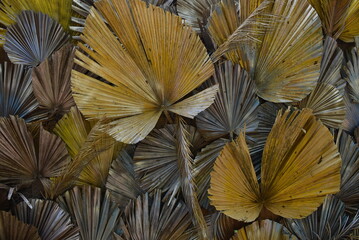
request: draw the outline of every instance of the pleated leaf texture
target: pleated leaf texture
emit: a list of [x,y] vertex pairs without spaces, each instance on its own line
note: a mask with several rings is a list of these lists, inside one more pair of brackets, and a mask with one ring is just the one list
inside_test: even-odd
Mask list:
[[87,45],[79,44],[81,50],[85,52],[77,51],[75,63],[95,73],[106,81],[99,80],[85,75],[76,71],[72,71],[72,85],[75,101],[83,114],[88,118],[99,118],[105,114],[111,121],[107,132],[117,140],[126,143],[136,143],[145,138],[155,126],[162,113],[172,112],[187,117],[192,118],[212,104],[218,89],[217,85],[202,91],[179,102],[183,98],[200,85],[214,73],[214,67],[201,40],[192,29],[184,25],[181,18],[152,5],[146,6],[145,2],[138,0],[124,1],[104,0],[96,3],[86,21],[84,32],[81,38]]
[[261,177],[261,183],[258,183],[243,133],[234,141],[227,144],[216,161],[211,177],[211,186],[209,191],[211,203],[219,210],[233,218],[249,222],[255,220],[262,211],[268,211],[286,218],[304,218],[317,209],[322,203],[326,195],[338,192],[340,187],[340,177],[341,159],[330,131],[318,120],[314,116],[309,109],[297,110],[290,113],[289,109],[283,113],[279,111],[274,125],[267,139],[262,158]]

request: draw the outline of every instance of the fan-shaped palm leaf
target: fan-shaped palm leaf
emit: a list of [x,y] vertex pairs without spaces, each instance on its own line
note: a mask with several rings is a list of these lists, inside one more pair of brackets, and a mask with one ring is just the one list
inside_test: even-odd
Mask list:
[[348,94],[346,94],[348,93],[344,94],[344,100],[346,108],[346,115],[342,125],[344,130],[352,134],[357,127],[359,127],[359,117],[358,119],[359,113],[359,103],[353,103],[350,98]]
[[0,239],[13,240],[41,240],[41,239],[36,228],[36,227],[26,224],[20,221],[14,216],[7,212],[1,211],[0,212]]
[[61,176],[53,180],[53,184],[51,189],[47,194],[52,198],[59,194],[61,194],[77,182],[80,184],[88,184],[102,187],[105,185],[109,170],[114,156],[117,152],[117,148],[122,146],[117,146],[112,138],[99,130],[99,126],[102,122],[98,122],[91,127],[91,124],[84,119],[76,107],[73,107],[68,114],[63,117],[54,128],[54,132],[65,142],[70,154],[72,158],[72,162],[67,167],[64,171]]
[[359,3],[357,0],[353,0],[351,5],[350,6],[346,20],[345,27],[341,35],[340,34],[340,39],[346,42],[353,42],[355,37],[357,37],[359,34],[359,25],[357,24],[359,20]]
[[196,117],[196,121],[198,129],[207,140],[211,140],[229,136],[231,139],[237,135],[241,129],[245,128],[246,132],[252,132],[257,126],[258,122],[256,118],[256,112],[259,101],[255,93],[254,84],[250,79],[246,71],[241,69],[239,65],[235,65],[228,61],[216,67],[216,74],[203,85],[206,87],[210,87],[216,84],[219,84],[219,91],[216,99],[212,105]]
[[[72,80],[75,101],[87,118],[98,118],[105,114],[112,121],[108,124],[111,128],[106,131],[118,140],[127,143],[135,143],[146,137],[156,124],[161,114],[168,111],[192,118],[212,104],[218,88],[218,85],[205,90],[178,103],[179,101],[213,74],[214,68],[203,45],[195,32],[183,25],[180,18],[151,5],[147,7],[145,3],[139,0],[119,1],[106,0],[94,3],[97,9],[93,8],[87,19],[82,39],[89,45],[90,49],[80,43],[80,48],[90,55],[89,57],[77,51],[76,63],[104,78],[109,84],[73,71]],[[108,22],[115,35],[104,22]],[[99,14],[102,13],[105,20]]]
[[16,115],[24,119],[28,122],[36,120],[40,118],[45,117],[41,112],[37,112],[36,110],[39,104],[37,102],[32,89],[31,78],[31,71],[25,69],[25,67],[21,65],[15,65],[11,63],[4,62],[0,67],[1,72],[0,77],[0,117],[8,117],[11,115]]
[[235,236],[230,239],[233,240],[282,240],[295,239],[297,238],[292,238],[288,235],[284,233],[284,226],[276,222],[269,220],[264,220],[262,221],[257,221],[252,223],[252,224],[240,229],[236,234]]
[[351,52],[351,54],[349,60],[344,68],[347,76],[348,88],[348,92],[351,100],[356,103],[359,103],[359,48],[353,48]]
[[358,214],[353,217],[349,217],[345,212],[345,207],[343,203],[339,200],[333,196],[328,195],[325,200],[322,206],[315,212],[311,215],[306,218],[298,220],[289,219],[284,222],[289,231],[295,235],[300,239],[326,239],[330,240],[339,239],[347,239],[352,230],[359,227],[359,216]]
[[185,232],[192,222],[185,204],[179,201],[163,202],[161,199],[161,191],[155,190],[152,201],[151,201],[147,193],[130,202],[127,206],[123,218],[122,227],[123,235],[121,239],[128,240],[138,239],[159,240],[165,240],[169,239],[174,240],[185,239],[189,239],[190,236]]
[[48,111],[49,118],[59,119],[64,114],[69,111],[71,107],[75,105],[74,99],[72,97],[70,80],[72,67],[73,67],[74,49],[71,45],[69,45],[56,52],[37,67],[33,69],[32,78],[34,93],[40,105],[40,107]]
[[69,214],[60,208],[58,204],[52,201],[43,200],[37,199],[31,199],[30,202],[33,207],[31,210],[24,202],[19,203],[16,207],[14,212],[16,217],[25,223],[35,226],[38,230],[39,234],[43,240],[70,239],[78,239],[78,230],[71,222],[71,218]]
[[261,211],[266,209],[275,214],[286,217],[297,218],[303,218],[313,212],[323,201],[326,194],[339,192],[340,178],[340,170],[341,160],[330,131],[318,120],[312,115],[312,111],[308,109],[291,112],[287,110],[283,115],[281,110],[277,116],[276,121],[267,139],[262,158],[261,179],[261,185],[258,184],[247,146],[245,142],[245,137],[243,133],[233,142],[227,144],[216,161],[211,177],[210,199],[215,207],[229,216],[239,220],[252,221],[258,217]]
[[4,119],[6,118],[0,119],[0,175],[1,182],[22,186],[31,184],[38,180],[40,181],[42,186],[46,189],[49,187],[50,182],[50,178],[59,176],[64,168],[69,162],[68,153],[65,146],[59,137],[48,132],[41,127],[39,131],[38,136],[30,133],[23,119],[11,116],[10,118]]
[[338,135],[337,143],[340,154],[343,162],[341,172],[341,187],[340,191],[337,195],[339,199],[345,203],[347,207],[351,207],[358,208],[359,206],[359,191],[358,187],[359,181],[359,149],[357,145],[353,141],[350,135],[344,132]]
[[143,193],[143,191],[139,185],[138,181],[135,177],[135,173],[133,167],[133,163],[132,158],[128,153],[127,149],[123,149],[119,154],[117,158],[112,162],[111,168],[109,171],[107,180],[106,184],[106,188],[108,189],[111,194],[112,200],[118,203],[120,207],[125,207],[128,203],[128,201],[132,199],[136,199],[139,194]]
[[36,66],[50,56],[55,51],[61,48],[69,39],[69,35],[65,32],[60,24],[50,17],[40,12],[24,11],[16,17],[16,22],[8,28],[5,38],[4,50],[6,51],[11,62],[18,64],[28,65],[33,67]]
[[110,200],[109,192],[107,192],[102,196],[100,188],[96,188],[89,186],[85,186],[82,188],[76,187],[66,193],[58,198],[59,205],[68,211],[71,215],[79,228],[81,239],[92,240],[105,240],[112,239],[118,220],[120,210],[115,203]]
[[[270,17],[271,20],[264,20],[268,26],[263,31],[265,34],[263,40],[260,45],[253,47],[249,44],[246,48],[251,49],[251,53],[247,58],[240,59],[244,66],[249,66],[250,75],[256,84],[258,95],[266,100],[274,102],[286,102],[299,101],[309,94],[314,87],[319,77],[320,59],[322,52],[322,37],[320,20],[314,9],[305,1],[291,0],[285,1],[276,1],[269,16],[279,16],[286,20],[279,21]],[[215,59],[227,52],[233,50],[238,49],[239,45],[236,35],[240,35],[234,32],[225,43],[220,46],[213,55]],[[275,21],[276,23],[271,29],[268,29]]]

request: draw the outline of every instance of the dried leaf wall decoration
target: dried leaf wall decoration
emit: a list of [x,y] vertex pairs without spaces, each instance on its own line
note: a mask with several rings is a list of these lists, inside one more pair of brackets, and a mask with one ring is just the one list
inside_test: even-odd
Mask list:
[[71,91],[71,84],[70,80],[71,76],[71,72],[73,65],[74,53],[74,49],[71,45],[67,45],[60,50],[56,52],[50,57],[43,62],[32,71],[32,83],[35,95],[39,103],[41,108],[46,109],[49,118],[60,118],[74,106],[75,104]]
[[7,52],[9,58],[13,63],[27,65],[33,67],[35,67],[47,58],[55,51],[68,42],[70,36],[63,30],[62,26],[50,17],[40,12],[24,11],[19,15],[17,16],[16,21],[13,25],[9,26],[5,38],[4,50]]
[[264,220],[262,221],[256,221],[249,225],[244,228],[239,229],[235,236],[230,239],[233,240],[280,240],[297,239],[291,237],[287,234],[285,234],[284,230],[284,226],[276,222],[269,220]]
[[353,217],[351,217],[345,213],[345,207],[343,203],[334,196],[328,195],[325,200],[322,206],[315,212],[309,216],[303,219],[297,220],[292,219],[288,219],[284,221],[285,226],[287,227],[289,231],[300,239],[326,239],[330,240],[339,239],[348,239],[350,233],[354,229],[359,227],[359,215],[357,214]]
[[57,200],[60,206],[67,210],[71,215],[79,228],[81,239],[92,240],[105,240],[112,239],[115,229],[118,223],[119,214],[120,210],[115,203],[111,201],[108,191],[102,195],[101,190],[102,189],[88,186],[81,187],[76,187],[66,193]]
[[217,97],[212,105],[196,117],[196,123],[199,130],[206,139],[207,140],[217,139],[221,137],[225,137],[234,138],[243,128],[247,132],[252,132],[257,126],[258,122],[256,118],[256,111],[259,104],[259,101],[255,93],[255,88],[254,84],[249,77],[246,71],[239,66],[228,61],[221,64],[216,67],[216,74],[202,86],[209,87],[219,83],[219,89]]
[[0,239],[13,240],[21,240],[25,239],[30,240],[41,240],[41,239],[36,228],[36,227],[26,224],[19,220],[8,212],[0,211]]
[[70,215],[61,208],[59,206],[56,202],[45,200],[35,199],[31,199],[30,202],[33,207],[31,210],[25,202],[17,203],[14,213],[17,218],[25,223],[35,226],[38,230],[41,239],[46,240],[68,239],[67,240],[74,239],[72,240],[78,239],[79,235],[77,227],[73,224],[72,224]]
[[[194,31],[188,27],[184,26],[180,18],[151,5],[147,7],[145,3],[139,0],[121,1],[104,0],[96,3],[87,19],[82,39],[88,44],[91,49],[82,44],[78,45],[90,56],[87,56],[77,50],[75,63],[95,73],[106,80],[110,84],[84,75],[76,71],[72,72],[72,83],[75,100],[81,111],[88,118],[99,118],[105,114],[112,121],[108,124],[112,127],[107,132],[118,140],[127,143],[136,143],[145,138],[154,127],[162,113],[168,111],[192,118],[208,107],[213,103],[218,86],[207,89],[178,103],[176,103],[213,74],[214,68],[202,43]],[[103,21],[107,21],[113,32],[109,28]],[[103,14],[104,20],[99,14]]]
[[308,108],[301,111],[293,111],[292,113],[288,110],[283,114],[281,110],[277,116],[276,121],[269,135],[263,152],[261,172],[261,184],[258,183],[243,133],[234,141],[227,144],[216,161],[211,177],[210,199],[215,207],[231,217],[249,222],[255,220],[264,208],[275,214],[288,218],[302,218],[312,213],[323,201],[327,194],[339,192],[341,159],[329,130],[318,120],[317,121]]
[[184,203],[180,201],[174,200],[169,203],[161,199],[161,191],[157,190],[154,193],[152,202],[147,193],[130,202],[125,210],[122,223],[122,227],[123,234],[122,239],[129,240],[137,239],[160,240],[164,240],[171,239],[175,240],[184,239],[188,239],[188,236],[185,231],[191,225],[191,219]]
[[8,117],[11,115],[16,115],[24,119],[28,122],[34,121],[39,119],[45,117],[41,112],[36,111],[39,105],[34,95],[32,86],[31,81],[31,71],[26,69],[23,65],[15,65],[11,63],[5,62],[0,66],[1,73],[0,76],[0,117]]
[[49,188],[50,178],[52,178],[60,176],[64,168],[69,162],[68,153],[64,144],[57,136],[48,132],[41,127],[39,131],[39,136],[33,136],[29,131],[23,119],[11,116],[10,118],[4,118],[0,119],[0,175],[1,182],[19,186],[27,186],[38,181],[40,181],[36,183],[46,189]]

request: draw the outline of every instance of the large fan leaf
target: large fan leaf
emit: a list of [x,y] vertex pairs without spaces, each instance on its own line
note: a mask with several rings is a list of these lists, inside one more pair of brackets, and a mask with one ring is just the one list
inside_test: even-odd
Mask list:
[[35,97],[32,89],[31,78],[31,71],[27,70],[24,66],[20,65],[15,65],[11,63],[5,62],[0,67],[1,72],[0,77],[0,117],[8,117],[11,115],[16,115],[24,119],[28,122],[36,120],[40,118],[44,117],[41,113],[35,111],[39,105]]
[[289,231],[295,235],[300,239],[326,239],[330,240],[339,239],[348,239],[350,233],[354,229],[359,227],[359,216],[358,214],[353,217],[348,216],[345,212],[345,207],[343,203],[339,200],[333,196],[328,195],[325,200],[322,206],[315,212],[311,215],[306,218],[298,220],[289,219],[284,222]]
[[359,20],[359,1],[355,0],[353,0],[351,5],[350,6],[347,17],[344,30],[340,36],[340,39],[346,42],[353,42],[355,37],[357,37],[359,34],[359,25],[357,24]]
[[48,188],[50,183],[50,178],[60,176],[65,166],[70,162],[66,148],[61,139],[40,127],[39,137],[31,134],[23,119],[17,118],[12,116],[9,118],[0,120],[0,171],[1,181],[4,182],[15,185],[30,185],[39,179],[43,187]]
[[41,240],[37,230],[34,226],[26,224],[20,221],[14,216],[7,212],[1,211],[0,212],[0,239],[13,240]]
[[196,121],[198,128],[204,137],[208,140],[218,139],[218,138],[228,136],[233,139],[239,132],[239,131],[245,127],[246,132],[251,132],[257,127],[256,112],[259,101],[255,93],[254,84],[250,79],[246,71],[228,61],[216,68],[216,74],[204,84],[205,88],[219,83],[219,91],[216,99],[211,106],[197,116]]
[[31,199],[30,202],[33,208],[31,210],[25,202],[22,202],[17,205],[14,212],[18,219],[28,224],[35,226],[38,230],[39,234],[43,240],[56,240],[67,239],[67,240],[74,239],[72,240],[78,239],[79,235],[78,230],[71,222],[71,218],[69,214],[59,207],[57,203],[51,201],[35,199]]
[[252,221],[258,217],[261,210],[267,209],[273,213],[281,216],[295,218],[302,218],[313,212],[322,202],[326,194],[339,192],[341,160],[330,131],[317,120],[308,108],[301,111],[295,111],[291,113],[288,109],[283,115],[281,110],[277,116],[276,121],[268,137],[263,153],[262,161],[260,190],[251,161],[246,143],[242,133],[236,141],[227,144],[216,161],[211,177],[211,187],[209,191],[211,201],[217,209],[236,219],[247,221]]
[[69,111],[71,107],[75,105],[74,99],[72,97],[70,80],[72,67],[73,67],[74,49],[71,45],[69,45],[56,52],[37,67],[33,69],[32,78],[34,93],[40,105],[40,107],[48,111],[49,118],[54,117],[55,119],[60,118],[64,114]]
[[[98,118],[105,114],[111,121],[108,132],[118,140],[127,143],[136,143],[146,137],[156,124],[162,112],[167,111],[175,112],[180,110],[180,114],[193,118],[198,112],[202,111],[213,103],[216,92],[215,88],[198,97],[192,104],[179,104],[177,109],[174,104],[179,101],[213,74],[214,68],[202,43],[194,31],[188,27],[184,26],[180,18],[151,5],[147,7],[145,2],[134,0],[127,1],[123,0],[116,1],[105,0],[96,3],[87,19],[82,38],[91,49],[80,43],[80,48],[90,56],[85,55],[78,51],[75,62],[105,79],[107,83],[73,71],[72,80],[75,101],[86,117],[91,118]],[[106,21],[113,31],[111,31],[104,21]]]
[[130,202],[127,206],[123,217],[122,228],[123,234],[122,239],[129,240],[138,240],[142,239],[153,240],[163,240],[172,239],[170,240],[188,239],[188,236],[185,231],[190,226],[191,220],[185,204],[179,201],[163,202],[161,200],[161,191],[157,190],[154,193],[153,199],[151,202],[147,193]]
[[92,240],[108,240],[113,236],[118,220],[120,211],[116,204],[111,201],[108,191],[102,196],[100,188],[94,188],[90,186],[85,186],[82,188],[76,187],[66,193],[58,199],[59,205],[68,211],[76,222],[77,226],[79,227],[81,239]]
[[293,240],[296,238],[290,238],[289,235],[285,234],[284,231],[284,227],[280,224],[270,220],[266,220],[262,221],[257,221],[252,223],[252,224],[240,229],[236,234],[235,236],[230,239],[233,240],[284,240],[293,239]]
[[50,56],[55,51],[61,48],[69,39],[69,35],[65,32],[60,24],[50,17],[40,12],[24,11],[16,18],[16,23],[9,27],[5,37],[4,49],[7,53],[9,58],[13,63],[18,64],[28,65],[33,67],[36,66]]

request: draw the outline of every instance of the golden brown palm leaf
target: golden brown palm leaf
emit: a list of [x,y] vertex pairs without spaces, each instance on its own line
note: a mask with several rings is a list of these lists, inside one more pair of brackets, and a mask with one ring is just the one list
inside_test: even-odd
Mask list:
[[72,224],[70,215],[64,210],[55,202],[46,200],[35,199],[31,199],[30,204],[32,205],[32,209],[24,202],[17,204],[14,213],[17,218],[23,222],[30,225],[35,226],[38,230],[41,239],[46,240],[77,239],[79,238],[78,228],[73,224]]
[[36,66],[46,59],[55,51],[59,49],[69,41],[69,35],[64,30],[60,24],[47,15],[40,12],[28,11],[23,11],[18,15],[14,24],[9,27],[5,37],[4,49],[8,55],[8,56],[12,63],[27,65],[32,67]]
[[41,240],[37,230],[34,226],[26,224],[19,220],[8,212],[0,211],[0,239],[13,240]]
[[45,114],[37,110],[39,105],[34,95],[32,86],[31,81],[31,70],[26,69],[26,67],[22,65],[16,65],[8,62],[4,62],[0,67],[1,71],[0,78],[0,117],[8,117],[11,115],[16,115],[22,118],[27,122],[29,122],[41,119],[45,117]]
[[[258,17],[264,22],[258,25],[262,26],[259,36],[265,34],[258,45],[253,46],[252,41],[247,41],[250,43],[241,47],[243,40],[237,41],[237,36],[243,36],[235,31],[228,40],[219,47],[213,55],[214,59],[217,59],[224,54],[233,50],[240,48],[249,50],[249,54],[244,58],[240,59],[254,81],[255,81],[258,95],[268,101],[277,102],[287,102],[298,101],[304,98],[314,88],[319,76],[320,62],[323,49],[321,26],[320,20],[314,9],[305,1],[291,0],[275,1],[272,10],[268,13],[264,13],[264,18]],[[258,7],[259,15],[261,14],[261,6],[265,6],[266,0]],[[253,22],[257,23],[255,16]]]
[[281,110],[277,116],[276,121],[269,135],[263,152],[261,172],[261,184],[258,183],[243,133],[234,141],[227,144],[215,162],[214,170],[211,175],[211,188],[209,189],[210,199],[215,207],[229,216],[239,220],[252,221],[256,219],[262,210],[268,210],[273,213],[288,218],[302,218],[312,213],[323,201],[327,194],[339,192],[341,159],[329,130],[318,120],[314,117],[311,110],[304,109],[300,111],[293,111],[292,113],[288,110],[283,114]]
[[75,183],[82,184],[88,184],[101,187],[105,186],[108,173],[110,167],[113,159],[117,152],[119,147],[123,147],[123,144],[117,145],[114,139],[99,130],[99,127],[103,120],[101,120],[92,126],[81,115],[77,108],[73,107],[68,114],[63,117],[54,128],[54,132],[64,141],[72,158],[71,162],[59,177],[53,180],[51,189],[47,194],[52,198],[59,194],[63,193]]
[[170,239],[172,240],[189,239],[189,237],[185,230],[191,225],[191,219],[188,210],[183,202],[175,200],[169,202],[161,200],[161,191],[157,190],[154,193],[152,202],[147,193],[130,202],[126,208],[123,216],[122,217],[121,227],[123,234],[120,239],[129,240],[137,239],[158,240],[165,240]]
[[71,109],[75,104],[71,91],[71,72],[73,65],[74,49],[71,45],[67,45],[60,50],[56,52],[50,57],[43,62],[32,71],[32,84],[34,91],[34,93],[39,103],[41,108],[47,110],[49,118],[54,118],[58,119]]
[[259,101],[256,95],[254,83],[249,77],[246,71],[242,69],[239,65],[227,61],[216,66],[216,74],[210,79],[203,84],[204,88],[219,84],[219,89],[217,97],[212,105],[196,117],[196,123],[199,130],[205,138],[207,140],[213,140],[222,137],[228,137],[232,140],[243,128],[247,132],[253,132],[257,126],[258,122],[256,118]]
[[353,0],[349,8],[349,9],[345,24],[345,27],[342,33],[339,38],[343,41],[346,42],[353,42],[355,39],[359,34],[359,25],[357,24],[359,20],[359,1],[355,0]]
[[101,189],[89,186],[84,186],[83,188],[76,187],[64,194],[64,196],[60,196],[57,200],[60,206],[68,212],[69,212],[79,228],[80,234],[80,239],[93,240],[104,240],[113,239],[114,232],[118,223],[118,220],[120,211],[116,204],[110,200],[109,192],[101,193]]
[[70,160],[65,146],[59,137],[46,131],[40,126],[38,134],[31,133],[27,127],[24,120],[16,117],[11,116],[10,118],[4,118],[0,119],[0,170],[1,182],[7,183],[13,185],[20,186],[28,186],[34,183],[42,186],[45,190],[49,188],[51,178],[60,176],[63,170]]
[[118,140],[127,143],[136,143],[146,137],[155,126],[159,118],[163,112],[172,112],[183,116],[192,118],[208,107],[213,103],[218,86],[207,89],[182,101],[178,102],[212,75],[214,68],[204,46],[194,31],[190,28],[183,25],[180,18],[151,5],[147,7],[145,3],[139,0],[119,1],[105,0],[96,3],[87,19],[82,39],[91,48],[79,43],[80,48],[88,54],[88,56],[77,50],[75,63],[95,73],[106,80],[106,82],[86,76],[76,71],[72,72],[72,83],[75,100],[81,111],[88,118],[99,118],[104,115],[111,120],[107,132]]
[[269,220],[264,220],[262,221],[258,221],[254,222],[250,225],[249,225],[244,228],[239,229],[235,236],[230,239],[232,240],[281,240],[296,239],[295,237],[291,237],[287,234],[284,233],[284,226],[276,222]]

